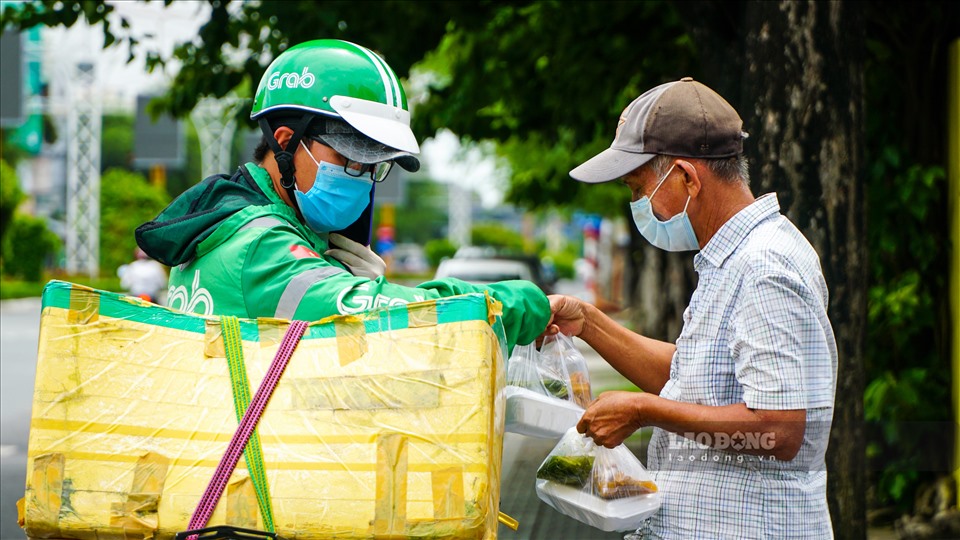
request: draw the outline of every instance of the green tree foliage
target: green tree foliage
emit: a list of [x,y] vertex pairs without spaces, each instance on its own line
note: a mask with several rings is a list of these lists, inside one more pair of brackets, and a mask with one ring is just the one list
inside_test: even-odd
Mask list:
[[938,471],[952,471],[953,430],[957,427],[950,408],[951,367],[948,274],[949,239],[945,148],[946,128],[946,44],[958,37],[959,8],[953,3],[924,2],[922,9],[886,2],[881,9],[867,9],[869,59],[866,71],[866,139],[868,234],[871,276],[869,285],[866,366],[865,415],[872,432],[868,443],[869,468],[877,498],[874,504],[895,504],[903,511],[910,511],[917,485],[932,480]]
[[447,204],[446,191],[443,185],[432,181],[411,179],[406,183],[405,203],[396,207],[395,218],[396,225],[395,238],[398,243],[416,243],[422,245],[431,240],[444,237],[447,225]]
[[[10,3],[5,6],[2,13],[2,24],[0,28],[6,29],[9,24],[25,29],[35,26],[55,27],[59,26],[70,27],[82,20],[94,25],[102,25],[104,34],[104,48],[113,45],[118,39],[111,24],[110,16],[115,15],[113,6],[96,0],[85,0],[69,2],[51,1],[44,0],[35,2]],[[135,47],[137,40],[132,36],[122,36],[122,40]],[[121,17],[120,22],[122,30],[129,30],[129,22]],[[135,51],[131,50],[131,60]]]
[[131,115],[109,114],[102,117],[101,145],[101,173],[113,168],[130,168],[133,160],[134,142],[134,117]]
[[32,282],[41,282],[44,278],[44,268],[49,259],[59,248],[61,243],[58,237],[51,232],[43,219],[28,215],[16,213],[16,209],[26,197],[19,185],[19,180],[13,168],[4,160],[0,160],[0,264],[0,268],[5,276],[21,279]]
[[[119,27],[107,24],[114,7],[94,2],[65,2],[42,0],[20,10],[5,9],[0,22],[22,28],[35,25],[70,26],[81,20],[103,26],[105,47],[118,42],[131,46],[132,54],[142,54],[152,69],[172,60],[182,65],[168,93],[157,101],[155,107],[184,117],[202,96],[222,96],[239,87],[255,88],[269,61],[288,46],[320,36],[356,41],[381,52],[400,75],[407,76],[414,65],[427,57],[425,68],[437,72],[429,86],[430,94],[414,115],[415,132],[426,138],[443,126],[472,139],[496,139],[515,170],[507,200],[529,207],[551,204],[573,204],[601,213],[622,212],[627,193],[611,185],[585,187],[567,178],[568,169],[610,143],[618,114],[641,90],[687,74],[695,57],[686,22],[671,2],[592,2],[528,1],[519,2],[383,1],[328,1],[318,10],[315,5],[284,2],[249,2],[241,4],[211,0],[211,15],[196,39],[179,45],[169,59],[142,48],[123,17]],[[231,59],[242,42],[253,52],[240,62]],[[239,108],[237,117],[249,123],[245,107]],[[644,47],[637,43],[637,28],[643,28]]]
[[30,155],[18,145],[16,141],[16,129],[5,129],[0,129],[0,141],[2,141],[2,146],[0,146],[0,158],[10,166],[15,168],[22,159],[26,158]]
[[[615,185],[586,186],[570,180],[567,173],[571,168],[609,145],[621,110],[646,88],[686,75],[695,57],[685,24],[672,5],[664,2],[544,2],[499,3],[494,13],[479,24],[458,20],[452,21],[437,53],[445,59],[449,73],[431,87],[431,97],[418,108],[414,120],[420,133],[433,133],[442,126],[477,139],[492,139],[501,143],[500,150],[514,168],[507,200],[529,207],[551,204],[571,204],[607,215],[622,212],[628,195]],[[638,39],[637,28],[643,28],[642,42]],[[611,198],[620,204],[609,205]]]
[[[158,102],[158,109],[170,111],[179,116],[186,116],[202,96],[222,97],[240,86],[256,88],[261,75],[271,59],[291,45],[320,37],[344,39],[361,43],[376,50],[387,51],[387,61],[402,75],[428,51],[434,48],[446,31],[446,21],[455,18],[481,22],[495,10],[496,4],[490,1],[472,2],[381,0],[336,0],[323,2],[322,7],[310,2],[236,2],[208,0],[211,10],[209,21],[202,26],[197,37],[176,46],[170,58],[161,57],[157,52],[144,47],[126,19],[118,15],[112,5],[90,0],[67,2],[56,0],[37,0],[16,9],[9,5],[1,14],[0,27],[29,28],[37,25],[71,27],[79,21],[104,28],[104,47],[119,43],[129,47],[131,59],[138,54],[144,58],[151,71],[172,61],[181,65],[167,95]],[[242,44],[252,53],[238,62],[235,54]],[[240,110],[237,118],[245,119],[248,115]]]
[[0,242],[4,239],[12,221],[17,206],[21,203],[24,198],[24,194],[19,186],[19,180],[15,171],[5,160],[0,160]]
[[524,250],[524,239],[519,233],[499,223],[491,222],[475,224],[471,230],[471,244],[477,246],[488,246],[496,248],[500,251],[514,253],[522,253]]
[[544,252],[541,257],[544,265],[553,268],[557,278],[562,279],[575,279],[575,263],[578,258],[577,254],[571,250],[557,252]]
[[[184,153],[185,159],[182,167],[177,169],[167,168],[166,173],[166,191],[171,197],[175,197],[187,189],[200,182],[204,177],[202,166],[202,159],[199,138],[193,122],[184,118]],[[250,156],[240,156],[240,162],[244,163],[249,160]],[[218,172],[230,173],[234,171],[218,171]]]
[[43,281],[45,276],[44,271],[49,258],[59,249],[61,244],[59,238],[49,230],[45,221],[41,218],[24,214],[16,214],[9,225],[9,229],[3,240],[3,274],[30,282],[38,282]]
[[424,246],[424,253],[430,266],[435,268],[442,260],[453,256],[457,250],[458,246],[446,238],[427,241]]
[[[101,143],[101,172],[116,168],[133,170],[135,136],[134,127],[135,119],[133,115],[121,114],[110,114],[103,117]],[[202,169],[199,140],[192,122],[184,119],[184,162],[182,168],[167,168],[165,172],[167,193],[172,197],[178,195],[202,179]],[[250,156],[240,156],[244,163]],[[150,174],[145,169],[143,174]]]
[[100,244],[100,266],[104,274],[115,271],[119,266],[132,260],[136,246],[134,231],[139,225],[154,218],[170,201],[169,196],[162,190],[149,184],[142,175],[120,169],[111,169],[104,174],[101,180],[100,203],[101,207]]

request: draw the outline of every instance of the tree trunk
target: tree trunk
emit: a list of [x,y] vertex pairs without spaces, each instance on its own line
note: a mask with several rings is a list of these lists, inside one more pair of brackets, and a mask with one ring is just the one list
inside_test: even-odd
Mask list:
[[[834,419],[827,457],[829,502],[836,539],[861,539],[866,537],[866,466],[863,398],[868,266],[863,164],[863,82],[865,27],[857,6],[850,2],[778,1],[686,3],[694,19],[713,22],[691,29],[701,52],[700,80],[726,97],[741,114],[750,137],[744,147],[751,162],[752,188],[755,195],[776,191],[783,211],[816,248],[830,292],[829,316],[837,339],[839,359]],[[696,279],[689,260],[681,254],[664,253],[648,246],[634,229],[632,247],[636,310],[633,319],[639,332],[662,339],[675,339],[679,331],[680,318]],[[742,65],[742,73],[731,70]]]
[[746,143],[752,162],[754,194],[777,191],[783,212],[800,228],[819,254],[830,293],[829,314],[837,340],[839,360],[834,418],[827,458],[829,501],[836,539],[863,539],[866,535],[865,433],[863,427],[864,355],[868,267],[865,225],[864,177],[862,168],[863,114],[864,23],[855,4],[843,2],[785,1],[744,3],[745,33],[742,93],[738,109],[751,136]]

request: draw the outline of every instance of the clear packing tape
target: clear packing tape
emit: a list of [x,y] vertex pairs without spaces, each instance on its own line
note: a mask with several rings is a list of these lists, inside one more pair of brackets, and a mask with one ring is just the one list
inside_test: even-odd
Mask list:
[[[504,343],[499,304],[482,295],[467,295],[325,319],[308,327],[257,427],[276,531],[283,538],[497,538],[503,427]],[[21,521],[28,538],[98,539],[169,538],[185,528],[238,424],[220,320],[177,312],[125,296],[54,281],[44,289],[35,393],[29,442],[26,493],[21,505]],[[256,491],[244,460],[240,460],[209,523],[264,529]],[[258,387],[289,323],[274,319],[240,320],[243,355],[251,388]]]

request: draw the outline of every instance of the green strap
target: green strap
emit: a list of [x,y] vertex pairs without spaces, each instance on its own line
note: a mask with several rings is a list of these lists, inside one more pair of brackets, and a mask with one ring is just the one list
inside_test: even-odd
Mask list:
[[[250,404],[251,396],[243,355],[242,343],[239,319],[233,316],[221,316],[221,325],[224,343],[231,379],[237,421],[240,422]],[[258,431],[254,430],[244,452],[246,466],[253,482],[265,530],[271,533],[275,532],[270,495],[264,468],[263,456]]]

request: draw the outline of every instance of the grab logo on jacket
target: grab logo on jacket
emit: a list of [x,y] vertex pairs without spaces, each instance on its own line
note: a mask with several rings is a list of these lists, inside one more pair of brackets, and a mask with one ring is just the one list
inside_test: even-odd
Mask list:
[[192,313],[196,313],[208,316],[214,314],[214,302],[211,295],[207,289],[199,286],[200,282],[200,271],[196,270],[194,276],[191,289],[189,293],[183,285],[169,287],[168,296],[168,307],[182,311]]
[[[379,293],[375,295],[354,294],[350,299],[348,304],[345,297],[352,292],[360,292],[369,288],[367,284],[354,287],[347,287],[342,290],[338,296],[337,301],[337,308],[341,314],[349,314],[358,313],[380,307],[395,305],[404,305],[411,302],[405,299],[389,297]],[[414,302],[423,301],[426,297],[419,295],[414,295]]]

